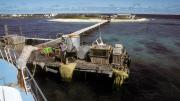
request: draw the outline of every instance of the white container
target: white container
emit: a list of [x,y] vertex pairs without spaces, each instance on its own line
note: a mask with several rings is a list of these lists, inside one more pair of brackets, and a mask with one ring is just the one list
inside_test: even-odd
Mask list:
[[72,41],[73,46],[75,46],[78,51],[80,47],[80,36],[78,35],[71,35],[70,37]]

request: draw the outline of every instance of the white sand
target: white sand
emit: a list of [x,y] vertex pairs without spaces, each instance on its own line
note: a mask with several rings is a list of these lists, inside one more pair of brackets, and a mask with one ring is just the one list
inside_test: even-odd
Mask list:
[[111,19],[111,22],[145,22],[150,20],[146,18],[142,18],[140,19]]
[[[47,21],[63,22],[100,22],[105,21],[107,20],[99,19],[65,19],[59,18],[61,19],[51,19]],[[140,19],[111,19],[111,22],[145,22],[150,20],[146,18],[142,18]]]

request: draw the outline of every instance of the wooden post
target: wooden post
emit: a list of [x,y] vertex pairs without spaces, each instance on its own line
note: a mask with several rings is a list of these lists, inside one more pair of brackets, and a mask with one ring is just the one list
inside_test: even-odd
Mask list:
[[85,82],[86,80],[86,71],[85,73]]
[[5,32],[5,36],[8,35],[8,29],[7,25],[4,25]]
[[22,35],[22,28],[23,27],[19,26],[20,35]]

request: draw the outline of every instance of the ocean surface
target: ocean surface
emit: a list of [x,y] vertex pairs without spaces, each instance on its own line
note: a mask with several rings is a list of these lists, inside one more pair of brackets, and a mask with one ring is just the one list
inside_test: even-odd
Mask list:
[[[67,34],[71,33],[82,28],[87,27],[95,23],[81,23],[75,22],[77,23],[69,22],[71,23],[58,22],[48,21],[48,19],[36,19],[38,18],[30,19],[27,18],[23,19],[17,19],[13,18],[15,19],[0,19],[0,35],[4,35],[4,25],[6,25],[8,26],[8,30],[9,34],[20,34],[22,31],[22,34],[28,37],[33,37],[50,38],[56,38],[56,36],[58,33]],[[20,32],[20,26],[22,30]]]
[[[61,81],[60,76],[50,73],[36,73],[35,76],[41,89],[42,89],[49,101],[180,101],[180,20],[166,19],[153,19],[148,22],[117,22],[108,24],[91,33],[83,37],[84,43],[91,43],[101,34],[104,41],[109,44],[122,43],[126,48],[130,56],[132,61],[130,69],[130,77],[128,81],[122,87],[119,91],[112,89],[112,80],[108,78],[101,75],[90,74],[85,78],[83,73],[76,73],[79,77],[73,79],[72,83],[68,83]],[[9,33],[19,33],[18,26],[22,26],[22,30],[23,34],[29,37],[35,37],[56,38],[56,33],[70,33],[77,30],[95,24],[93,23],[73,23],[51,22],[46,19],[0,19],[0,35],[4,34],[3,25],[5,24],[9,25]]]

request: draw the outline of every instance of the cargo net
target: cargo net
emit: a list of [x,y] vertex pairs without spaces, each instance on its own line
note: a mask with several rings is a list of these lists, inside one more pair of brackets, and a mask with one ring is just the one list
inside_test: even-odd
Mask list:
[[61,64],[61,67],[59,69],[61,77],[63,81],[70,82],[72,80],[73,72],[75,68],[77,63],[69,63],[67,64]]
[[129,73],[128,72],[130,71],[126,70],[122,70],[112,69],[115,77],[114,79],[113,86],[115,89],[119,89],[122,85],[124,82],[124,80],[128,78],[129,77]]

